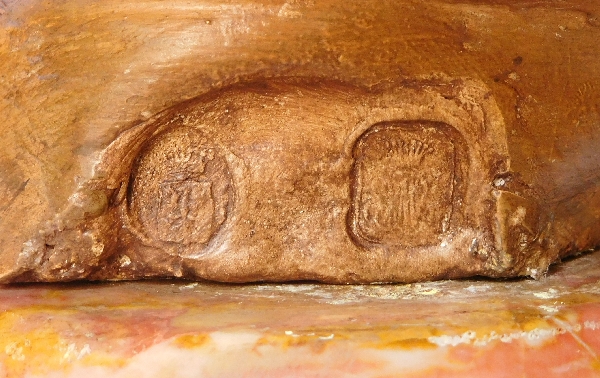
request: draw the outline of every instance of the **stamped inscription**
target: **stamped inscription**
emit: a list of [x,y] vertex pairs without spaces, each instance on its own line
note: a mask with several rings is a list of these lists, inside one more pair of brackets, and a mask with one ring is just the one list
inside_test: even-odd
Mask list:
[[206,242],[215,231],[215,199],[212,192],[212,183],[208,181],[185,180],[161,183],[159,194],[159,207],[155,233],[164,241],[187,243],[195,241],[202,243]]
[[455,175],[456,153],[454,144],[447,134],[432,124],[415,122],[396,122],[376,125],[370,129],[358,140],[354,150],[353,189],[353,200],[350,220],[352,231],[358,238],[371,243],[412,247],[435,244],[447,229],[453,209],[453,196]]
[[140,156],[132,177],[129,206],[131,215],[143,230],[143,233],[155,241],[182,244],[206,244],[226,220],[231,200],[230,176],[226,160],[215,146],[210,146],[197,131],[190,129],[179,129],[158,137],[150,143],[149,148]]

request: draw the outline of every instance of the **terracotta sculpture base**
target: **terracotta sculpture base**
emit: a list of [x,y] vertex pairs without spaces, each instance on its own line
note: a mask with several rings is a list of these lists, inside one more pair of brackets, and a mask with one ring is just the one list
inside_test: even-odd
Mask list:
[[[3,26],[4,86],[0,191],[6,200],[0,209],[0,282],[92,280],[179,277],[230,282],[311,280],[336,283],[408,282],[479,275],[495,277],[542,276],[550,264],[564,256],[600,246],[600,126],[596,82],[600,75],[599,53],[588,47],[600,38],[593,5],[571,2],[571,7],[534,4],[460,4],[447,0],[416,6],[409,0],[386,4],[374,1],[362,12],[343,2],[258,4],[241,1],[232,8],[197,2],[193,16],[174,3],[164,9],[151,2],[132,9],[108,3],[80,9],[83,3],[66,1],[48,8],[13,4],[7,7]],[[142,43],[128,33],[141,33],[164,11],[164,27]],[[74,7],[80,18],[69,18]]]

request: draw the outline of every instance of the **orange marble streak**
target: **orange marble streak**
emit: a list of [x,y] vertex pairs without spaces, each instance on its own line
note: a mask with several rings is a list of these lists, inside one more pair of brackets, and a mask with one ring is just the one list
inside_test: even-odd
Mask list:
[[0,287],[0,377],[197,377],[243,376],[248,377],[330,376],[423,377],[560,377],[565,376],[600,377],[600,254],[589,254],[568,262],[543,280],[488,281],[484,280],[448,281],[408,285],[334,286],[305,283],[285,285],[217,285],[177,281],[55,285],[17,285]]

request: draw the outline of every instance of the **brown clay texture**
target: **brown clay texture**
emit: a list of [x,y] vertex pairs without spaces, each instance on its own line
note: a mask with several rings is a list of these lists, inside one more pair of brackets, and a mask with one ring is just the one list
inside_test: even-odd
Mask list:
[[314,280],[333,283],[409,282],[480,275],[492,277],[543,276],[552,262],[600,246],[600,6],[591,1],[413,1],[172,1],[45,1],[0,2],[0,197],[0,282],[94,280],[172,277],[229,282]]

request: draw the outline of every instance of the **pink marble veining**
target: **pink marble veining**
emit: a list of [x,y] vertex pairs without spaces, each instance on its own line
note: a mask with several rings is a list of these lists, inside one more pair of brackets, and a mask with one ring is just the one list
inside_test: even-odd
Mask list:
[[309,283],[245,285],[224,285],[178,281],[89,284],[4,286],[0,288],[0,377],[228,377],[358,377],[456,377],[475,376],[498,377],[600,377],[600,254],[587,254],[554,269],[545,279],[500,281],[480,280],[447,281],[408,285],[334,286]]

